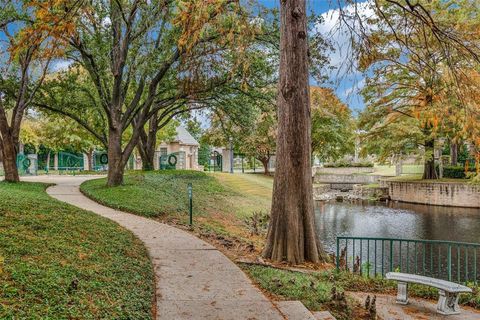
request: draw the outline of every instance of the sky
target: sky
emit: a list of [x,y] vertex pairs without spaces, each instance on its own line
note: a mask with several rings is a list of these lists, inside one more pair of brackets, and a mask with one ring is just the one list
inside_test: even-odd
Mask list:
[[[357,92],[364,82],[363,76],[358,72],[346,72],[342,67],[348,54],[348,36],[342,30],[338,30],[338,19],[339,13],[337,0],[307,0],[308,12],[313,12],[323,17],[324,23],[318,26],[318,30],[327,38],[331,40],[334,47],[335,51],[328,54],[332,65],[336,67],[336,70],[332,71],[329,76],[332,83],[326,85],[334,89],[338,97],[352,109],[355,113],[362,110],[364,107],[363,99]],[[279,0],[258,0],[264,5],[270,8],[279,6]],[[359,8],[367,14],[370,13],[363,0],[357,2],[364,2],[363,7],[360,3]],[[311,85],[318,85],[312,78]]]

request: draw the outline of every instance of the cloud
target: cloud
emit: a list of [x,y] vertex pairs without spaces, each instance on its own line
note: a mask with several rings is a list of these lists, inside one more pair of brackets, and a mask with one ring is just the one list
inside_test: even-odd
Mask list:
[[[352,47],[352,42],[356,37],[352,29],[358,31],[360,27],[358,19],[354,19],[355,16],[360,17],[360,20],[365,22],[368,18],[372,18],[375,14],[373,7],[373,0],[369,0],[364,2],[344,6],[343,9],[331,9],[322,14],[323,22],[316,25],[316,31],[323,35],[324,38],[330,40],[334,49],[328,53],[330,64],[335,68],[330,71],[329,78],[333,82],[333,86],[336,91],[338,96],[345,102],[349,104],[354,104],[363,108],[363,99],[357,94],[358,90],[364,86],[365,80],[362,74],[358,71]],[[341,14],[349,20],[350,28],[341,19]]]
[[354,83],[354,84],[343,91],[343,95],[344,97],[348,97],[352,95],[356,95],[360,89],[361,90],[365,85],[365,81],[366,82],[365,78],[363,78],[359,81]]
[[345,62],[351,60],[352,56],[352,48],[351,46],[352,40],[355,40],[355,36],[347,26],[345,21],[341,21],[341,13],[349,20],[350,28],[360,30],[359,20],[352,18],[356,15],[364,22],[375,15],[373,7],[373,0],[369,0],[369,1],[348,5],[340,9],[331,9],[321,15],[324,21],[324,22],[316,26],[316,31],[320,32],[323,36],[331,41],[335,50],[330,53],[330,57],[332,65],[338,68],[345,68]]
[[356,93],[356,88],[353,86],[348,88],[343,92],[343,96],[347,96],[347,97],[354,93]]

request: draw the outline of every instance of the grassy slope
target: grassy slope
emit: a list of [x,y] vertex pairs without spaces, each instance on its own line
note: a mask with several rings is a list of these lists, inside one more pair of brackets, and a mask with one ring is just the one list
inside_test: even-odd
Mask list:
[[223,198],[230,195],[226,189],[216,182],[214,178],[208,176],[202,172],[186,171],[173,171],[151,172],[145,173],[140,172],[131,172],[125,176],[125,182],[122,186],[111,188],[105,186],[105,178],[87,181],[81,185],[81,189],[85,194],[95,199],[112,207],[145,216],[150,217],[162,217],[168,215],[173,216],[179,219],[183,219],[188,211],[187,185],[190,181],[193,186],[194,210],[196,214],[205,215],[212,206],[212,203],[219,201]]
[[215,178],[224,186],[241,194],[243,199],[241,203],[236,203],[236,211],[238,215],[243,216],[251,214],[254,211],[270,211],[273,183],[273,179],[271,176],[267,176],[260,174],[224,174],[216,174]]
[[191,171],[178,171],[147,172],[131,172],[125,176],[125,185],[113,188],[105,188],[105,179],[90,180],[80,185],[83,193],[99,202],[118,209],[168,222],[186,224],[188,220],[188,208],[187,185],[190,181],[193,186],[193,202],[194,224],[204,230],[209,230],[219,234],[229,235],[258,242],[259,238],[250,239],[250,235],[244,224],[243,220],[254,212],[259,210],[268,211],[270,203],[271,188],[269,192],[268,185],[273,179],[256,175],[233,175],[217,173],[213,174]]
[[154,287],[152,267],[145,248],[132,234],[109,220],[50,198],[44,191],[46,185],[35,183],[11,184],[0,182],[0,319],[7,319],[140,319],[152,319],[151,311]]

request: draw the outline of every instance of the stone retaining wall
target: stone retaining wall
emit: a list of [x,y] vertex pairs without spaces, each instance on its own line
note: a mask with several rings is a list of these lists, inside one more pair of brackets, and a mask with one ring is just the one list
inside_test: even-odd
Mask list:
[[392,200],[406,202],[425,204],[447,206],[480,208],[480,186],[466,183],[434,182],[435,183],[408,181],[384,181],[388,187],[389,195]]
[[360,198],[369,199],[384,199],[388,198],[388,188],[384,187],[371,187],[363,185],[354,185],[353,187],[352,194]]
[[340,167],[336,168],[332,167],[322,167],[314,166],[313,169],[315,175],[315,173],[326,174],[344,174],[344,175],[348,174],[369,173],[373,173],[375,168],[371,167]]
[[377,183],[380,178],[384,178],[383,176],[377,175],[343,174],[316,174],[314,178],[315,183],[327,183],[350,184],[368,184]]

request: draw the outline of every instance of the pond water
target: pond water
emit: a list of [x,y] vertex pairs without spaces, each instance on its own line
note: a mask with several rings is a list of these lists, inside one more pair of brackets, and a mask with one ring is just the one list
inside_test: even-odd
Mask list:
[[329,202],[317,201],[315,207],[315,214],[320,238],[327,251],[334,252],[336,247],[336,236],[374,237],[439,240],[456,241],[480,243],[480,209],[433,206],[397,202],[381,203],[372,203],[360,202],[356,203],[338,202]]

